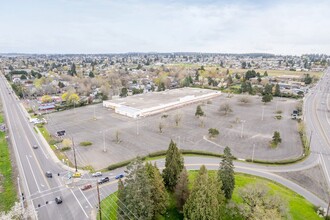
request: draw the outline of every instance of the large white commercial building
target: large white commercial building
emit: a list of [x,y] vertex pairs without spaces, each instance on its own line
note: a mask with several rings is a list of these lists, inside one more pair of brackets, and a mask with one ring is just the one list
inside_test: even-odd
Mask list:
[[211,99],[220,96],[222,92],[213,90],[194,88],[179,88],[181,89],[176,89],[159,92],[148,93],[131,96],[124,98],[120,98],[115,100],[111,100],[103,101],[103,106],[109,108],[114,109],[116,113],[130,117],[134,118],[143,117],[156,114],[187,105]]

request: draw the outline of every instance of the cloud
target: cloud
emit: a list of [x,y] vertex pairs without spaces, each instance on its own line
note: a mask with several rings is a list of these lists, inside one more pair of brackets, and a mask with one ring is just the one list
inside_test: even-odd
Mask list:
[[[0,51],[5,52],[73,53],[102,53],[139,51],[144,52],[154,51],[159,52],[187,51],[231,53],[266,52],[280,54],[330,53],[330,31],[327,27],[330,16],[328,12],[330,8],[330,1],[298,1],[294,0],[266,1],[257,0],[251,1],[244,0],[238,1],[186,1],[182,0],[172,1],[130,0],[126,1],[104,0],[89,1],[85,0],[59,0],[51,3],[35,1],[30,4],[24,2],[21,9],[17,1],[5,6],[6,10],[0,16],[0,20],[5,20],[0,38]],[[16,9],[15,17],[11,12]]]

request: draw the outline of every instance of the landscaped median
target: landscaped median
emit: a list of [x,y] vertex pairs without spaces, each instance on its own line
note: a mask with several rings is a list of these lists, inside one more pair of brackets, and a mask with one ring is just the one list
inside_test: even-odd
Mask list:
[[[0,212],[5,211],[9,211],[11,208],[15,203],[17,201],[17,197],[15,185],[13,180],[13,176],[11,160],[10,154],[6,138],[6,136],[5,132],[0,131]],[[3,123],[3,117],[4,116],[0,115],[0,123]]]
[[[301,220],[317,220],[322,219],[316,213],[316,207],[315,207],[303,197],[282,185],[266,179],[246,174],[236,173],[235,176],[235,181],[236,183],[234,192],[232,197],[232,201],[238,204],[244,203],[240,197],[239,193],[241,189],[245,187],[249,184],[261,184],[267,186],[269,190],[270,194],[275,194],[279,196],[287,203],[288,213],[288,219]],[[117,219],[117,207],[118,209],[117,200],[117,192],[112,194],[107,197],[101,202],[102,212],[102,219]],[[164,216],[160,216],[159,220],[163,219],[183,219],[182,216],[176,209],[175,199],[173,199],[173,195],[169,193],[169,201],[166,213],[166,218]],[[190,189],[192,186],[192,184],[197,175],[198,171],[189,171],[189,179]],[[216,175],[216,171],[208,171],[210,175]],[[97,219],[99,219],[99,215],[98,213]]]

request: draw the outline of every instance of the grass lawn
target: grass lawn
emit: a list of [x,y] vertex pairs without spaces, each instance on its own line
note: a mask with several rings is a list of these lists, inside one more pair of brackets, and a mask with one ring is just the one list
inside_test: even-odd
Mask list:
[[[17,199],[16,189],[14,183],[12,175],[12,169],[10,156],[8,146],[5,138],[6,134],[4,132],[0,132],[0,212],[3,211],[9,211],[14,204]],[[3,121],[3,117],[4,116],[0,115],[0,123],[4,122]]]
[[[117,196],[117,192],[115,192],[101,201],[102,217],[102,219],[107,219],[116,220],[117,218],[117,207],[118,209],[117,200],[118,200]],[[99,214],[98,212],[97,219],[98,220],[99,220]]]
[[[318,220],[323,218],[318,217],[314,209],[312,204],[298,194],[283,186],[272,181],[262,178],[250,175],[240,173],[236,173],[235,177],[236,185],[233,195],[233,200],[237,203],[241,203],[242,201],[238,194],[238,190],[248,184],[253,183],[260,183],[264,184],[269,187],[270,193],[279,195],[287,202],[288,206],[288,219],[299,220],[306,220],[304,219],[313,220]],[[183,216],[176,209],[175,198],[173,194],[169,194],[169,205],[165,216],[159,216],[156,220],[172,220],[183,219]],[[113,194],[102,201],[102,209],[103,215],[111,215],[111,219],[117,219],[116,217],[117,203],[116,205],[117,197]],[[199,171],[189,171],[189,179],[190,183],[189,187],[192,187],[192,184],[196,177]],[[216,175],[216,171],[209,171],[209,175]]]
[[[304,74],[310,74],[310,76],[316,76],[314,77],[319,78],[322,76],[323,72],[304,72],[298,71],[280,70],[269,70],[259,69],[255,69],[255,71],[260,73],[262,76],[266,70],[269,76],[276,76],[289,75],[300,76]],[[229,69],[229,72],[232,73],[245,73],[250,69]],[[228,70],[225,68],[221,68],[219,69],[223,72],[225,72]]]

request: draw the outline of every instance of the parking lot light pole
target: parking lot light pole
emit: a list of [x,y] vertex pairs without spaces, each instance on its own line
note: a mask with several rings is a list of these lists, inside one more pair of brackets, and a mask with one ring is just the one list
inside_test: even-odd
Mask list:
[[105,137],[105,131],[103,131],[103,143],[104,147],[103,151],[106,152],[106,148]]
[[139,117],[137,117],[136,124],[137,122],[136,127],[136,135],[139,135],[139,127],[138,120],[139,122]]
[[241,138],[243,138],[243,133],[245,120],[241,120],[242,125],[241,128]]
[[264,112],[265,106],[262,106],[262,119],[260,120],[263,120],[264,116]]
[[93,119],[96,120],[95,105],[94,103],[94,114]]

